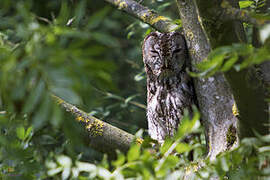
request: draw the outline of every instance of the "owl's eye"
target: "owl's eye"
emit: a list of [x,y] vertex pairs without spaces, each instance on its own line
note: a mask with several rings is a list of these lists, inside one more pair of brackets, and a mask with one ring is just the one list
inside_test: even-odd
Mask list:
[[159,55],[157,51],[153,50],[150,51],[153,58],[153,56],[158,56]]
[[149,51],[151,52],[151,57],[155,59],[158,59],[159,57],[159,55],[157,51],[153,50]]
[[180,48],[178,48],[174,50],[173,53],[178,53],[182,51],[182,49]]

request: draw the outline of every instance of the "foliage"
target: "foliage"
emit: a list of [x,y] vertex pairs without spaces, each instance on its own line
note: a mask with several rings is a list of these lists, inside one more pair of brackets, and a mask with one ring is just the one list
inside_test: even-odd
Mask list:
[[[188,163],[188,156],[190,151],[193,150],[193,154],[196,158],[201,157],[204,153],[204,147],[201,143],[200,136],[202,129],[200,126],[198,110],[191,121],[189,119],[187,113],[180,126],[178,131],[173,139],[167,139],[161,147],[157,147],[156,150],[152,150],[152,145],[147,141],[141,145],[134,143],[131,147],[126,155],[119,152],[116,160],[110,162],[105,159],[99,164],[96,165],[78,161],[72,164],[70,158],[62,155],[48,161],[47,160],[48,174],[54,176],[59,173],[65,178],[70,176],[75,179],[85,177],[89,178],[114,179],[136,178],[139,179],[174,178],[183,176]],[[183,141],[186,136],[191,133],[193,133],[198,135],[188,144]]]
[[[15,3],[9,0],[0,0],[0,11],[0,179],[57,179],[64,178],[85,179],[89,178],[106,179],[114,177],[115,179],[128,178],[162,179],[181,178],[187,171],[198,169],[197,173],[189,175],[195,178],[208,179],[209,176],[230,177],[230,178],[243,177],[269,176],[269,136],[243,140],[241,146],[233,151],[222,154],[213,162],[198,160],[194,162],[189,161],[191,151],[194,159],[202,159],[205,152],[202,129],[198,127],[198,113],[191,122],[186,118],[181,125],[175,138],[166,140],[162,147],[157,147],[155,151],[151,147],[146,138],[142,148],[135,143],[126,155],[119,152],[117,159],[112,161],[101,154],[88,147],[86,142],[87,138],[82,128],[71,118],[69,114],[65,114],[51,98],[52,93],[57,95],[105,121],[133,133],[142,128],[146,130],[145,105],[145,80],[143,64],[141,59],[140,44],[144,36],[152,31],[149,26],[120,13],[102,1],[49,0],[45,2],[41,0],[19,0]],[[226,71],[232,68],[241,69],[254,64],[259,64],[269,57],[269,27],[265,27],[261,31],[264,38],[262,47],[257,49],[248,44],[235,44],[231,46],[221,47],[213,50],[209,57],[209,61],[204,64],[198,65],[202,75],[211,75],[218,71]],[[173,1],[154,0],[142,2],[148,6],[180,23]],[[242,1],[239,6],[256,11],[257,5],[262,6],[258,1]],[[182,141],[189,132],[197,135],[188,143]]]
[[214,49],[208,56],[206,60],[201,63],[197,64],[197,67],[200,72],[201,73],[196,73],[190,72],[190,74],[196,77],[199,76],[207,76],[207,77],[211,76],[217,72],[219,71],[221,72],[225,72],[230,70],[233,68],[237,71],[239,71],[252,65],[256,65],[260,64],[265,61],[270,59],[270,46],[269,42],[266,42],[265,46],[264,46],[260,48],[254,48],[252,45],[248,44],[233,44],[230,46],[225,46]]
[[[62,155],[56,156],[46,162],[49,176],[61,176],[63,180],[69,177],[75,179],[82,179],[86,178],[93,179],[126,179],[128,178],[135,179],[208,179],[211,177],[218,177],[221,179],[255,179],[259,177],[266,179],[270,177],[270,169],[269,165],[270,155],[270,135],[243,139],[239,147],[229,152],[221,153],[215,160],[203,159],[205,152],[205,147],[203,138],[200,134],[202,131],[199,121],[198,111],[191,120],[186,116],[174,138],[166,140],[163,145],[155,150],[147,148],[148,142],[142,146],[135,143],[130,149],[126,155],[119,152],[116,160],[112,161],[108,161],[105,157],[101,163],[96,164],[88,163],[77,160],[74,162],[67,156]],[[194,137],[189,143],[184,143],[184,138],[190,133],[200,135]],[[195,161],[191,162],[190,157],[191,153]]]
[[[199,73],[190,72],[191,75],[195,77],[203,77],[203,76],[207,77],[211,76],[217,72],[226,72],[232,69],[239,71],[250,66],[260,64],[265,61],[269,61],[270,57],[270,25],[266,24],[260,28],[260,32],[258,37],[256,37],[262,45],[260,48],[255,48],[252,44],[251,36],[251,32],[254,30],[252,25],[244,23],[245,29],[247,33],[248,43],[244,43],[234,44],[227,46],[218,47],[212,50],[205,61],[196,65],[197,69],[198,69]],[[253,17],[261,22],[266,22],[270,20],[270,13],[269,8],[262,12],[261,13],[261,9],[264,8],[266,2],[263,0],[243,0],[238,2],[241,9],[245,10],[249,10],[250,14],[252,12]]]
[[[106,121],[114,117],[115,121],[110,123],[128,131],[134,133],[140,128],[146,128],[144,109],[135,105],[144,103],[144,89],[142,85],[143,81],[134,81],[134,77],[143,70],[138,44],[142,34],[135,34],[131,37],[140,37],[127,40],[127,35],[131,30],[121,31],[134,22],[130,19],[123,18],[120,12],[114,10],[103,2],[98,1],[94,2],[82,1],[78,2],[57,0],[45,2],[33,0],[25,1],[18,1],[14,4],[8,0],[0,0],[0,8],[0,129],[0,177],[11,178],[17,176],[22,179],[42,179],[47,176],[44,163],[48,157],[64,153],[73,158],[83,153],[82,160],[93,162],[102,158],[101,154],[88,147],[86,142],[87,138],[84,131],[69,114],[64,114],[51,97],[51,93],[55,94]],[[125,100],[117,100],[110,98],[113,93]],[[127,46],[125,54],[121,49]],[[94,8],[91,3],[97,4]]]

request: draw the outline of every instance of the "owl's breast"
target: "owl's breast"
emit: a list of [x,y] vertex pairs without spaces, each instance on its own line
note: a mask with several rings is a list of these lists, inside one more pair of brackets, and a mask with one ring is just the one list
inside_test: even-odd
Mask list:
[[147,110],[148,126],[150,131],[149,132],[152,138],[158,140],[164,139],[166,135],[173,136],[174,132],[177,128],[180,122],[183,117],[185,107],[186,108],[190,108],[192,105],[186,102],[192,102],[186,98],[190,97],[183,95],[185,94],[181,88],[181,85],[178,85],[173,88],[168,89],[164,86],[157,87],[155,94],[152,95],[150,101],[148,101]]

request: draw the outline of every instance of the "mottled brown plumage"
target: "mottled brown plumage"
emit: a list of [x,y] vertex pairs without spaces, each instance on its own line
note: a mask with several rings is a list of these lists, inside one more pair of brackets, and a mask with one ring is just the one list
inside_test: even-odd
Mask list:
[[166,136],[173,136],[184,114],[184,109],[187,109],[191,114],[192,110],[192,105],[194,104],[195,100],[194,90],[192,80],[185,71],[188,64],[187,59],[188,61],[187,51],[184,38],[179,32],[164,33],[154,32],[149,35],[145,38],[142,50],[143,50],[143,57],[147,78],[147,114],[149,133],[152,138],[161,142],[163,142]]

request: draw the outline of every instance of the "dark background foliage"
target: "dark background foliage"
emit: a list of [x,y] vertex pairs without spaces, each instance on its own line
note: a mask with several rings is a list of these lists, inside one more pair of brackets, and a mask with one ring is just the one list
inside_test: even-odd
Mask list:
[[[0,140],[1,148],[0,155],[2,172],[11,171],[29,176],[39,174],[42,178],[44,171],[43,163],[47,157],[56,154],[66,153],[74,158],[81,154],[84,160],[93,161],[101,158],[102,156],[87,146],[87,138],[83,128],[75,122],[71,116],[63,112],[53,101],[50,95],[52,93],[107,122],[133,134],[141,128],[147,129],[145,108],[128,103],[134,101],[142,105],[146,104],[145,78],[144,74],[141,51],[141,43],[145,35],[150,32],[149,26],[121,13],[105,2],[96,0],[88,1],[80,1],[72,0],[68,1],[52,0],[47,1],[41,0],[15,1],[1,0],[0,5],[0,85],[1,135]],[[159,6],[158,11],[164,11],[172,6],[170,2],[165,3],[161,2],[145,2],[153,8]]]
[[[19,0],[15,1],[1,0],[0,5],[0,123],[0,177],[24,179],[47,179],[46,161],[58,155],[65,154],[75,160],[94,163],[100,162],[103,156],[86,145],[88,140],[84,128],[77,123],[71,115],[63,111],[51,98],[52,93],[107,122],[133,134],[139,130],[147,128],[145,112],[146,96],[145,78],[141,52],[141,46],[143,39],[152,29],[147,25],[119,11],[103,1],[95,0],[69,0],[64,1],[58,0]],[[178,16],[174,1],[150,0],[141,3],[167,16],[177,20]],[[131,104],[136,101],[137,105]]]

